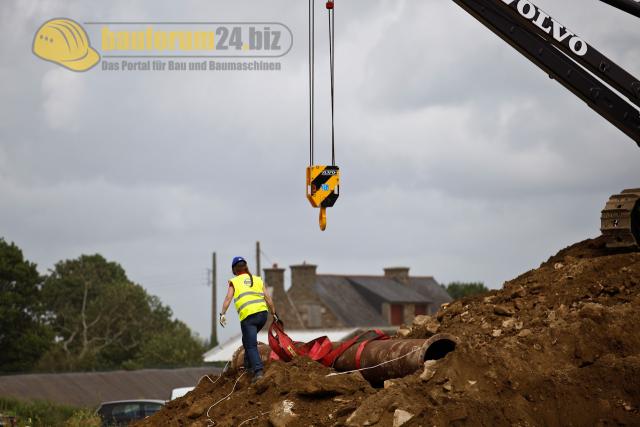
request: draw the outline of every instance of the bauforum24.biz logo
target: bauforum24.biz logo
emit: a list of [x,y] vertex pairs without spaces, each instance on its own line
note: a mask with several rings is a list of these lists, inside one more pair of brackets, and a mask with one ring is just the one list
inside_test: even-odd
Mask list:
[[[274,22],[86,22],[82,25],[68,18],[54,18],[42,24],[35,34],[32,47],[33,53],[40,58],[71,70],[81,72],[89,70],[101,63],[100,69],[104,71],[223,71],[229,70],[248,71],[272,71],[281,69],[281,64],[277,59],[286,55],[293,47],[293,34],[285,24]],[[98,43],[92,44],[91,39]]]

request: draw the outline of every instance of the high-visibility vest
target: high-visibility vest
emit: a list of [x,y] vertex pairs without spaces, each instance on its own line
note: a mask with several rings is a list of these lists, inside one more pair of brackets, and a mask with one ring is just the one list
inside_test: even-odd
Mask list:
[[233,277],[230,281],[234,288],[234,301],[237,312],[241,321],[250,315],[263,311],[269,311],[264,296],[264,285],[260,276],[253,276],[253,287],[251,284],[251,279],[247,273]]

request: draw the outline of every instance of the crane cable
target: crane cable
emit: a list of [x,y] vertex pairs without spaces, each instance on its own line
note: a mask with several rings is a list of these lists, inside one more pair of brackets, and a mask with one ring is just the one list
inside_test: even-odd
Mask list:
[[[309,164],[311,167],[314,163],[315,141],[315,37],[315,19],[314,0],[309,0],[309,33],[308,37],[309,51],[309,156]],[[335,26],[334,1],[329,0],[326,4],[328,12],[329,40],[330,85],[331,111],[331,145],[332,165],[335,166],[335,127],[334,123],[335,115],[334,90],[335,79],[334,74],[335,36]]]
[[309,0],[309,35],[308,39],[309,47],[309,151],[310,161],[309,166],[314,165],[314,94],[315,90],[314,73],[315,47],[315,35],[314,28],[315,24],[314,7],[314,0]]
[[335,138],[334,115],[334,64],[335,42],[335,28],[334,5],[334,1],[328,1],[326,5],[328,12],[329,34],[329,45],[330,67],[330,82],[331,90],[330,88],[331,100],[331,130],[332,164],[335,167]]

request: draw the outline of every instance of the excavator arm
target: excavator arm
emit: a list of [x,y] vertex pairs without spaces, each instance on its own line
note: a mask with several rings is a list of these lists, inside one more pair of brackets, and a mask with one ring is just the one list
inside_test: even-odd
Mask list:
[[[580,37],[528,0],[452,0],[519,52],[578,97],[604,118],[622,131],[640,146],[640,83],[637,79]],[[610,248],[640,248],[640,189],[631,189],[610,197],[601,215],[601,230]],[[633,0],[600,0],[630,14],[640,17],[640,2]]]
[[640,18],[640,1],[636,0],[601,0],[601,1],[610,5],[633,15]]
[[634,77],[597,50],[583,39],[529,1],[525,0],[452,0],[527,58],[581,99],[595,111],[626,134],[640,146],[640,82]]

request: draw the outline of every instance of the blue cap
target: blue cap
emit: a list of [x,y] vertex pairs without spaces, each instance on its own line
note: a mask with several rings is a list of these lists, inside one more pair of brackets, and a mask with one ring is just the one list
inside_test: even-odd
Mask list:
[[233,258],[232,263],[232,270],[234,266],[240,262],[245,262],[246,264],[246,260],[244,258],[240,256],[237,256]]

